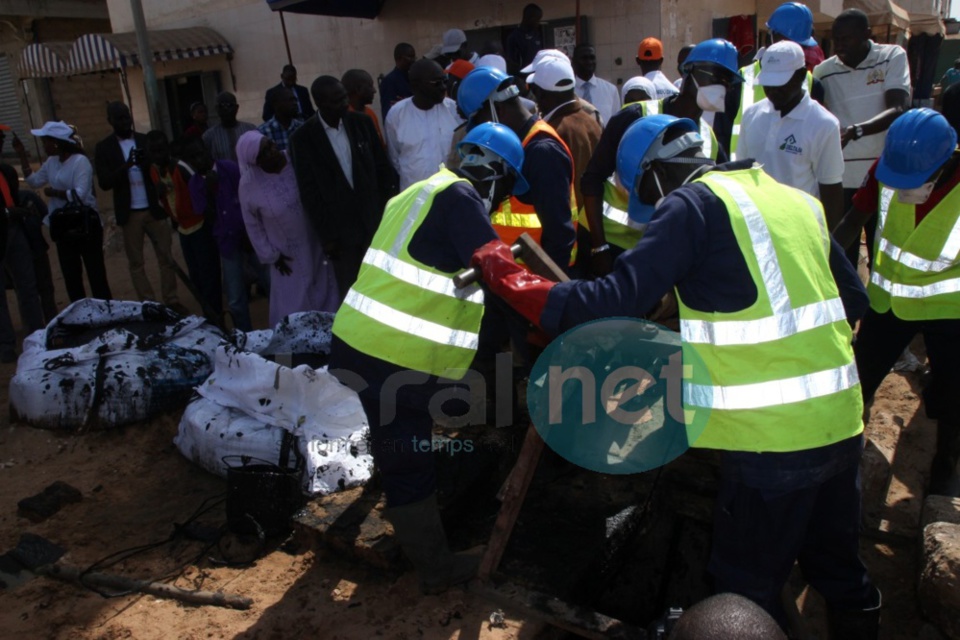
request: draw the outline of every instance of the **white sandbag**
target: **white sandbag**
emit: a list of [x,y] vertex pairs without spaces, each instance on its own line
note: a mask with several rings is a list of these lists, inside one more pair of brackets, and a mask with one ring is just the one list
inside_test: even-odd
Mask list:
[[[236,454],[262,457],[253,453],[273,446],[274,455],[265,459],[276,462],[283,429],[297,436],[299,449],[305,460],[305,490],[312,495],[363,484],[372,474],[373,463],[366,444],[367,420],[357,395],[325,370],[315,370],[305,366],[290,368],[268,361],[256,354],[241,351],[231,345],[220,345],[214,359],[214,373],[196,390],[203,398],[192,402],[184,416],[175,444],[184,455],[214,473],[225,475],[222,456]],[[275,434],[251,445],[249,450],[244,450],[249,433],[243,431],[243,437],[231,437],[242,430],[233,424],[207,428],[206,422],[197,418],[216,415],[217,419],[238,420],[237,413],[276,430]],[[216,413],[212,409],[193,406],[203,401],[228,409],[229,413]]]
[[183,415],[174,443],[184,456],[208,471],[222,477],[226,477],[226,469],[231,457],[246,456],[278,465],[284,430],[264,424],[235,409],[223,407],[200,396],[189,403]]
[[143,420],[185,404],[195,386],[204,380],[212,369],[212,354],[225,335],[196,315],[183,318],[158,304],[85,299],[71,304],[44,329],[28,337],[9,387],[10,409],[14,418],[39,427],[55,429],[108,428]]
[[238,348],[261,355],[292,354],[329,354],[332,337],[332,327],[335,316],[333,312],[311,311],[293,313],[285,317],[272,329],[246,332],[237,343]]

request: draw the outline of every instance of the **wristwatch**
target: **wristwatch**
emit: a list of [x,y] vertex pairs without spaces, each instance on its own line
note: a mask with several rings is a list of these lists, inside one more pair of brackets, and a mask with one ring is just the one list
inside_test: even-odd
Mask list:
[[863,137],[864,133],[863,132],[863,127],[860,125],[850,125],[853,130],[853,140],[858,140]]

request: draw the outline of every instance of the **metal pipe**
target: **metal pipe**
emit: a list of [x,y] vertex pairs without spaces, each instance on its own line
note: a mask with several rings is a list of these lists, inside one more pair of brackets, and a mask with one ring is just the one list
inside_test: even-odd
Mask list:
[[288,64],[292,65],[292,59],[290,47],[286,28],[285,24],[284,13],[283,11],[278,11],[282,28],[283,36],[288,62]]
[[153,55],[149,45],[148,35],[141,0],[130,0],[138,48],[140,65],[143,71],[145,91],[151,129],[161,129],[162,125],[159,115],[159,91],[153,65]]

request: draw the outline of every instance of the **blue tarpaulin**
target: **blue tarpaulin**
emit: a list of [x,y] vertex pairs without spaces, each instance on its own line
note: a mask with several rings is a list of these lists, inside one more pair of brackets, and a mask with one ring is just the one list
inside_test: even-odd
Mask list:
[[343,17],[375,18],[380,12],[386,0],[266,0],[271,10],[283,12]]

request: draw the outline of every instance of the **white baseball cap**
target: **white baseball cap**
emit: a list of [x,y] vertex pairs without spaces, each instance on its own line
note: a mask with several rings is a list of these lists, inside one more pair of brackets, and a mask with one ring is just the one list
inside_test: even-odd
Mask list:
[[483,56],[482,56],[474,63],[476,67],[483,66],[492,67],[497,69],[506,74],[507,72],[507,67],[505,59],[501,56],[496,54],[488,54]]
[[656,99],[657,95],[656,87],[652,81],[643,76],[636,76],[627,80],[623,85],[621,89],[621,100],[625,102],[627,93],[635,89],[643,90],[649,97],[649,99]]
[[531,64],[521,69],[521,73],[530,73],[534,71],[536,65],[545,58],[561,58],[569,60],[565,53],[557,49],[544,49],[537,52]]
[[533,73],[526,77],[527,84],[534,84],[544,90],[551,91],[565,91],[575,88],[575,75],[570,62],[565,56],[561,58],[551,56],[544,58],[538,62],[533,64]]
[[450,29],[443,34],[442,41],[442,53],[451,53],[459,50],[462,44],[468,40],[463,30],[457,29]]
[[760,62],[761,69],[756,82],[762,86],[780,87],[787,83],[796,71],[805,67],[805,59],[803,51],[800,45],[791,41],[783,40],[769,46],[764,53]]
[[64,122],[48,121],[39,129],[31,129],[31,134],[38,137],[48,137],[76,144],[77,142],[75,130],[71,126]]

